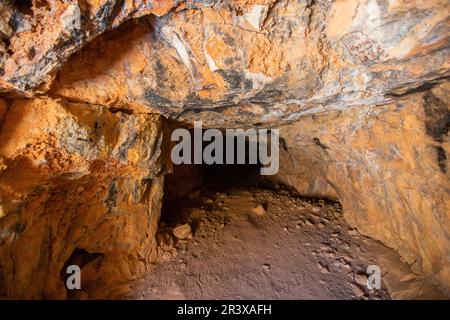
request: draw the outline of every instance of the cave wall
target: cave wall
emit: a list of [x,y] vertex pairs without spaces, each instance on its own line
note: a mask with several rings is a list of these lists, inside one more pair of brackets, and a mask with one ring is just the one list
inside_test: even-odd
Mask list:
[[173,120],[191,123],[194,119],[203,121],[204,125],[213,127],[263,125],[276,125],[297,120],[304,115],[357,106],[385,104],[395,100],[397,96],[449,76],[448,20],[449,4],[447,0],[415,1],[371,0],[321,1],[266,0],[258,1],[195,2],[192,9],[177,11],[161,18],[148,16],[130,22],[97,39],[71,58],[58,73],[47,94],[69,99],[111,106],[120,104],[127,108],[159,112]]
[[450,110],[448,97],[450,86],[446,84],[426,93],[418,94],[388,105],[374,107],[363,107],[335,112],[321,116],[311,116],[303,119],[294,124],[281,127],[281,134],[285,147],[280,160],[281,166],[277,179],[295,187],[301,194],[310,194],[322,182],[322,196],[332,198],[337,195],[343,206],[345,219],[363,234],[379,240],[396,250],[406,262],[412,265],[412,270],[427,276],[446,290],[450,289],[450,216],[449,161],[446,157],[450,150],[448,131],[450,124]]
[[80,294],[95,297],[107,295],[115,285],[137,277],[149,269],[155,254],[153,238],[160,209],[164,176],[169,170],[165,143],[159,139],[166,129],[161,116],[190,125],[195,120],[202,120],[204,127],[278,127],[282,130],[280,172],[276,178],[294,187],[302,194],[341,200],[344,206],[347,220],[361,232],[371,236],[396,249],[415,270],[449,289],[449,236],[448,121],[449,34],[449,0],[269,0],[187,1],[33,0],[29,8],[19,8],[10,1],[0,2],[0,233],[0,292],[11,297],[66,297],[60,272],[69,259],[90,260],[83,266],[87,290]]
[[[161,151],[163,132],[161,118],[153,115],[128,114],[120,112],[113,113],[103,107],[90,105],[69,103],[45,98],[41,99],[17,99],[11,102],[0,131],[0,265],[1,293],[11,298],[66,298],[66,292],[64,278],[66,263],[78,261],[82,268],[82,291],[76,292],[81,297],[101,297],[115,295],[126,292],[127,288],[120,286],[127,280],[131,280],[149,270],[156,257],[154,237],[160,213],[165,167]],[[78,252],[86,252],[85,257],[75,257]]]

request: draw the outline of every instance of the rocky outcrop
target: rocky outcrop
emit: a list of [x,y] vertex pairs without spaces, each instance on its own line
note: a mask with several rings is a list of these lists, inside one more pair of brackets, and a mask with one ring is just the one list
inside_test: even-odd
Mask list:
[[323,196],[333,198],[337,195],[343,205],[345,218],[362,233],[376,239],[397,250],[404,260],[418,273],[426,275],[448,290],[450,283],[450,260],[448,255],[450,251],[450,222],[449,161],[446,157],[450,150],[448,131],[450,124],[450,110],[447,97],[450,91],[448,85],[395,103],[375,108],[367,107],[354,108],[343,112],[339,111],[322,116],[310,116],[294,124],[282,127],[281,132],[285,147],[280,160],[282,164],[278,178],[295,187],[301,194],[311,194],[320,182],[325,184],[320,187]]
[[53,72],[60,68],[67,58],[97,36],[116,27],[128,19],[150,14],[157,16],[167,14],[178,2],[170,0],[166,1],[106,0],[79,0],[59,1],[51,0],[15,1],[3,0],[1,6],[2,11],[0,19],[0,36],[5,40],[0,47],[4,47],[0,60],[0,74],[2,78],[0,82],[1,91],[24,93],[37,89],[40,85],[51,81]]
[[0,132],[0,255],[1,293],[11,298],[66,298],[65,279],[67,265],[76,264],[82,267],[82,291],[76,291],[80,297],[99,297],[111,295],[112,289],[115,295],[128,288],[119,286],[126,280],[131,280],[149,269],[156,256],[153,239],[159,217],[163,190],[164,160],[161,154],[162,124],[158,116],[128,114],[120,112],[113,113],[101,107],[67,103],[48,99],[18,99],[11,103]]
[[100,38],[72,58],[59,73],[49,94],[75,100],[114,106],[119,104],[127,108],[157,111],[174,120],[188,122],[197,119],[210,126],[235,126],[267,124],[275,125],[294,121],[304,115],[363,105],[374,105],[387,103],[408,92],[423,89],[438,80],[449,76],[448,21],[449,1],[428,1],[420,6],[408,2],[364,0],[354,1],[311,1],[269,0],[265,1],[221,2],[206,8],[184,10],[159,18],[144,18]]

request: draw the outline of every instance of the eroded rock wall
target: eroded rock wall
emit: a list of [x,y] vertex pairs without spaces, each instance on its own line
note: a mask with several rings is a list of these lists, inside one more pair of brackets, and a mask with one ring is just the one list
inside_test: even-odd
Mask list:
[[163,191],[164,157],[160,154],[163,135],[161,119],[157,116],[117,112],[113,113],[102,107],[83,104],[75,104],[44,98],[40,99],[19,99],[11,102],[0,129],[0,282],[1,293],[11,298],[66,298],[65,280],[67,265],[76,264],[82,267],[82,290],[77,297],[101,297],[117,295],[128,289],[120,285],[150,270],[156,255],[154,237],[159,217]]
[[178,4],[178,1],[126,0],[72,0],[66,1],[52,0],[24,1],[2,0],[1,4],[0,25],[0,54],[0,92],[15,92],[21,94],[40,89],[40,85],[51,82],[55,71],[60,68],[70,55],[79,50],[87,43],[99,35],[118,26],[123,22],[131,18],[151,14],[156,16],[165,14]]
[[157,111],[174,120],[188,122],[197,119],[210,126],[276,125],[297,120],[300,116],[356,106],[384,104],[397,99],[399,95],[425,87],[449,75],[449,3],[445,0],[424,1],[362,0],[331,1],[321,0],[312,1],[266,0],[213,2],[174,12],[163,17],[147,17],[118,29],[97,40],[72,58],[59,73],[52,85],[49,94],[75,100],[108,105],[120,104],[127,108]]
[[88,295],[95,297],[108,294],[110,287],[104,283],[133,278],[147,270],[154,254],[152,241],[159,213],[164,165],[159,137],[164,129],[157,114],[192,126],[192,120],[202,120],[204,127],[282,127],[282,161],[278,178],[295,187],[303,194],[342,200],[348,220],[361,231],[396,249],[417,270],[449,289],[449,249],[448,108],[449,94],[445,82],[449,75],[449,0],[262,0],[194,1],[74,0],[64,1],[35,1],[0,1],[0,216],[0,277],[3,293],[13,297],[65,297],[62,276],[56,276],[68,261],[84,261]]
[[448,102],[449,84],[423,94],[419,94],[386,106],[353,108],[342,112],[338,111],[322,116],[310,116],[294,124],[281,127],[281,134],[285,147],[280,160],[281,166],[278,178],[295,187],[301,194],[310,194],[319,183],[323,183],[322,196],[333,198],[336,194],[343,206],[345,218],[362,233],[379,240],[398,251],[404,260],[411,264],[413,271],[425,275],[446,289],[450,290],[450,213],[449,164],[448,156],[450,150],[448,131],[450,124],[450,111]]

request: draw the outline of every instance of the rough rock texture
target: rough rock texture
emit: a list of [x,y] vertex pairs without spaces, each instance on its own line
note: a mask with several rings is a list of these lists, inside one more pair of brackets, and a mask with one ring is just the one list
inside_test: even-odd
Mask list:
[[397,250],[416,271],[436,280],[441,287],[450,289],[449,182],[448,101],[450,6],[449,0],[235,0],[216,1],[54,0],[14,1],[0,0],[0,199],[0,292],[11,297],[65,297],[64,275],[58,276],[67,263],[75,261],[84,265],[85,293],[92,297],[107,296],[112,287],[146,272],[154,256],[153,239],[160,210],[167,145],[159,139],[165,128],[157,113],[176,121],[191,124],[194,119],[202,120],[205,127],[282,127],[282,162],[278,178],[293,186],[303,194],[339,199],[343,204],[348,221],[364,233]]
[[[446,299],[445,295],[420,276],[412,274],[408,264],[402,262],[394,250],[387,248],[377,241],[360,235],[343,220],[340,204],[322,200],[299,197],[293,190],[281,187],[276,189],[258,188],[253,180],[244,187],[229,188],[225,194],[204,187],[200,191],[200,196],[194,199],[180,197],[161,218],[164,227],[158,229],[159,250],[166,259],[158,264],[149,275],[135,282],[132,298],[139,299],[332,299],[385,299],[389,296],[394,299]],[[365,271],[368,265],[379,265],[383,273],[382,286],[385,290],[367,290]],[[186,222],[196,226],[193,239],[186,241],[176,240],[172,234],[173,227]],[[263,215],[253,210],[262,203],[268,203]]]
[[93,39],[100,34],[119,25],[130,18],[148,14],[165,15],[177,2],[170,0],[156,1],[116,0],[70,0],[66,1],[48,0],[18,1],[13,6],[13,1],[2,0],[2,7],[3,11],[0,17],[0,32],[6,40],[7,46],[7,52],[3,58],[0,57],[0,73],[3,77],[0,81],[1,91],[17,91],[22,93],[35,89],[44,82],[51,81],[51,74],[59,68],[71,54],[82,48],[84,44]]
[[282,127],[280,132],[286,146],[280,160],[282,164],[278,178],[297,188],[300,193],[309,194],[317,187],[317,183],[329,182],[320,188],[323,197],[333,198],[337,195],[343,205],[345,218],[362,233],[379,240],[398,251],[405,261],[412,265],[414,271],[427,275],[446,289],[450,289],[450,213],[449,162],[446,156],[450,151],[448,132],[450,125],[450,110],[447,97],[449,92],[440,87],[430,92],[413,96],[395,103],[375,108],[365,107],[355,108],[342,112],[338,111],[322,116],[310,116],[294,124]]
[[0,257],[1,292],[12,298],[64,298],[66,294],[64,279],[67,265],[75,263],[82,266],[82,296],[101,297],[125,289],[117,286],[123,281],[132,279],[148,270],[156,255],[153,239],[159,217],[163,186],[163,161],[160,147],[162,136],[161,122],[157,116],[114,113],[100,107],[66,103],[47,99],[17,100],[12,103],[1,128],[0,139]]
[[127,108],[139,108],[155,110],[173,119],[190,122],[194,119],[201,119],[206,125],[217,126],[253,125],[294,121],[303,115],[358,105],[371,105],[385,103],[406,92],[419,89],[449,75],[448,23],[449,1],[420,1],[420,5],[407,1],[348,0],[344,1],[314,1],[268,0],[219,2],[210,7],[179,11],[161,18],[143,19],[100,38],[70,60],[59,73],[49,93],[70,99],[113,106],[119,104]]

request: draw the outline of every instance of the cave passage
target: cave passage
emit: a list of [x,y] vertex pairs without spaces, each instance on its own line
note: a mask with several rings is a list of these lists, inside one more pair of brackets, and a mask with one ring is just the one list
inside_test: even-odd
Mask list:
[[[233,164],[212,164],[210,165],[204,164],[200,167],[200,171],[203,181],[204,186],[207,188],[221,189],[234,188],[243,188],[261,183],[263,176],[261,176],[261,167],[263,166],[261,162],[258,150],[247,138],[244,142],[245,163],[241,164],[238,163],[238,153],[244,151],[239,149],[238,143],[234,143],[234,148],[233,152],[234,158]],[[225,160],[227,157],[227,149],[224,143],[222,151]],[[229,135],[225,135],[224,140],[229,139]],[[252,164],[251,158],[256,159],[255,163]],[[236,136],[233,141],[237,142],[238,138]],[[204,148],[207,144],[207,143],[204,144]]]
[[[390,249],[371,239],[363,237],[345,221],[341,204],[337,201],[301,196],[298,192],[275,179],[261,175],[259,157],[256,164],[248,164],[251,143],[245,140],[246,164],[189,164],[173,165],[173,172],[165,176],[165,187],[160,221],[156,237],[158,249],[158,263],[155,270],[149,275],[142,290],[135,292],[147,299],[353,299],[389,299],[398,294],[397,286],[404,290],[404,284],[398,285],[396,281],[406,275],[411,276],[409,267]],[[389,290],[383,281],[379,289],[373,290],[366,288],[368,265],[378,265],[383,269],[396,270],[391,275]],[[427,287],[423,291],[425,295],[440,296],[434,288]],[[218,151],[226,155],[226,148]]]
[[[367,0],[263,1],[100,1],[0,0],[0,299],[112,299],[116,298],[157,299],[431,299],[450,298],[450,138],[450,40],[449,35],[450,1],[371,1]],[[367,286],[371,270],[378,270],[377,289]]]
[[[226,192],[233,189],[242,189],[263,184],[271,184],[264,176],[261,176],[260,170],[262,166],[257,150],[252,150],[251,145],[247,137],[244,142],[245,150],[245,163],[241,164],[238,163],[238,143],[234,144],[234,164],[182,164],[173,166],[173,172],[165,176],[165,186],[161,218],[161,221],[176,221],[177,217],[180,213],[180,205],[185,202],[195,202],[201,206],[199,195],[201,191],[210,193],[219,192]],[[256,163],[252,164],[250,160],[250,152],[255,152]],[[224,143],[220,151],[225,158],[227,153],[226,144]],[[203,151],[209,142],[203,142]],[[237,141],[237,136],[234,140]]]

